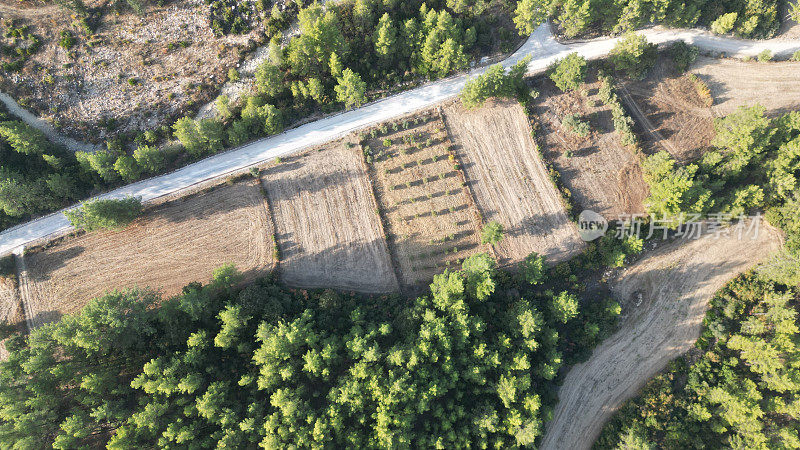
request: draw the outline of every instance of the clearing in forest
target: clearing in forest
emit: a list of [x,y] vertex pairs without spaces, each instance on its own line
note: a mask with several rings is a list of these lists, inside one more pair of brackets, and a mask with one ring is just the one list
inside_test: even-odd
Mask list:
[[713,111],[716,116],[723,116],[733,113],[740,106],[749,106],[760,104],[772,113],[782,113],[800,109],[800,62],[787,61],[773,62],[742,61],[733,59],[717,59],[705,57],[699,57],[690,70],[706,82],[714,99]]
[[[600,83],[592,72],[581,89],[565,93],[560,91],[549,78],[540,77],[535,87],[540,91],[540,97],[532,105],[532,114],[535,119],[543,156],[559,174],[563,184],[570,192],[575,215],[586,209],[598,212],[611,221],[625,214],[641,213],[644,209],[642,202],[648,196],[648,189],[643,179],[638,157],[631,149],[623,145],[619,134],[614,131],[611,108],[600,100],[598,93]],[[589,131],[582,136],[565,125],[564,121],[569,115],[588,125]]]
[[280,272],[282,280],[292,286],[315,288],[322,287],[345,289],[371,293],[395,292],[398,287],[371,187],[361,157],[349,142],[339,141],[327,145],[317,151],[312,151],[290,158],[263,171],[262,182],[274,218],[280,257]]
[[99,231],[65,238],[38,250],[29,251],[25,257],[28,279],[24,280],[29,288],[29,309],[34,315],[30,318],[35,326],[57,319],[63,314],[78,312],[90,299],[103,295],[107,290],[135,287],[148,287],[159,290],[166,296],[177,294],[190,282],[207,282],[216,268],[229,263],[234,264],[248,279],[270,271],[274,264],[271,237],[273,233],[266,202],[256,181],[248,180],[175,200],[150,209],[126,229],[115,231]]
[[478,231],[481,225],[481,218],[465,185],[463,174],[450,144],[441,116],[435,112],[429,111],[416,116],[377,127],[362,135],[361,149],[372,181],[395,263],[399,269],[400,282],[407,287],[430,281],[431,277],[449,267],[457,270],[465,258],[479,251],[487,251],[488,247],[481,245]]
[[703,150],[708,147],[714,136],[713,112],[711,107],[712,97],[706,90],[702,96],[703,84],[692,79],[692,74],[679,74],[671,58],[662,56],[644,80],[627,82],[622,85],[621,99],[632,113],[642,131],[639,135],[643,140],[643,145],[645,153],[654,153],[661,150],[667,150],[675,158],[680,161],[692,160],[700,156]]
[[468,111],[457,101],[445,109],[446,123],[454,141],[456,152],[463,163],[467,181],[479,209],[487,221],[497,221],[506,228],[506,236],[496,247],[501,266],[519,262],[533,251],[546,256],[549,261],[566,260],[584,247],[575,227],[569,220],[559,193],[549,176],[533,141],[525,113],[516,100],[489,100],[483,107]]
[[729,236],[708,234],[699,239],[679,239],[662,245],[619,274],[610,286],[624,309],[618,331],[599,345],[588,360],[571,368],[562,385],[552,421],[548,423],[541,449],[587,449],[591,447],[605,423],[626,400],[636,395],[641,387],[672,360],[690,349],[698,337],[709,300],[715,292],[740,273],[748,269],[780,247],[779,233],[762,222],[757,233],[744,231],[742,239],[733,229]]

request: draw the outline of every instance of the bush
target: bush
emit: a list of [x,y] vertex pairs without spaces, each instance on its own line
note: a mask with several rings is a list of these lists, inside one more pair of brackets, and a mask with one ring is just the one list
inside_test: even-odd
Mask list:
[[481,244],[487,244],[494,245],[498,243],[503,239],[504,227],[500,223],[495,221],[491,221],[484,226],[481,233]]
[[517,96],[522,98],[526,95],[527,87],[523,80],[530,58],[529,56],[514,65],[507,74],[503,67],[498,64],[491,67],[483,74],[467,82],[461,92],[461,100],[465,107],[470,108],[480,107],[489,97],[510,97]]
[[566,115],[562,120],[562,124],[566,129],[575,134],[581,137],[585,137],[589,135],[590,129],[588,122],[580,120],[580,118],[576,115]]
[[555,62],[551,67],[549,77],[556,85],[560,89],[565,92],[577,89],[585,81],[586,71],[586,60],[576,52],[570,54],[563,59]]
[[759,62],[768,62],[772,60],[772,54],[770,50],[766,49],[764,50],[758,54],[758,58],[757,56]]
[[99,229],[118,229],[126,226],[141,214],[142,210],[142,204],[140,198],[129,197],[122,199],[103,199],[91,200],[84,203],[79,207],[71,210],[65,211],[65,215],[73,227],[87,231],[91,231]]
[[686,43],[682,41],[678,41],[670,47],[670,53],[676,69],[679,73],[685,73],[694,61],[695,61],[699,51],[697,47]]
[[236,82],[240,80],[240,74],[236,68],[230,68],[227,74],[227,77],[230,82]]
[[165,155],[159,148],[145,145],[139,147],[133,152],[133,157],[138,165],[147,172],[152,173],[157,173],[164,169],[165,165]]
[[715,20],[711,24],[711,31],[716,34],[726,34],[732,30],[736,22],[738,15],[736,12],[731,12],[720,16]]
[[75,44],[76,40],[70,31],[66,30],[62,30],[60,34],[60,38],[57,44],[64,49],[67,50],[71,49]]
[[800,61],[800,50],[799,50],[795,52],[791,58],[792,61]]
[[644,36],[633,33],[629,33],[618,42],[611,52],[610,59],[616,70],[625,72],[628,77],[635,79],[642,79],[653,66],[657,56],[657,49],[655,45],[648,42]]

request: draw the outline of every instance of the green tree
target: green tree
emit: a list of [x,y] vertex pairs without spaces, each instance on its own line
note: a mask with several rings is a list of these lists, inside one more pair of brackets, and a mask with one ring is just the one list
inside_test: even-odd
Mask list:
[[389,14],[387,11],[380,19],[374,33],[374,43],[376,53],[382,57],[387,58],[394,53],[397,40],[397,31],[393,24]]
[[499,222],[495,221],[491,221],[484,226],[481,233],[481,243],[484,244],[494,245],[498,243],[503,239],[504,231],[504,227]]
[[336,97],[337,101],[344,103],[347,109],[360,106],[366,101],[366,84],[357,73],[348,68],[343,71],[342,77],[338,78],[335,88]]
[[266,60],[257,68],[255,74],[257,91],[262,94],[272,97],[275,97],[281,94],[285,89],[282,75],[278,67],[268,60]]
[[137,164],[148,173],[157,173],[165,168],[165,156],[162,150],[156,147],[147,145],[140,146],[134,151],[133,156]]
[[517,4],[513,19],[515,25],[521,36],[527,36],[533,33],[535,29],[547,19],[550,1],[534,0],[520,0]]
[[129,197],[122,199],[98,199],[85,202],[78,207],[64,212],[73,227],[89,231],[93,231],[99,229],[114,229],[123,228],[140,215],[142,211],[142,204],[140,198]]
[[520,268],[525,281],[532,285],[540,284],[543,281],[545,273],[545,257],[534,252],[528,255],[523,261]]
[[642,79],[653,66],[656,58],[656,46],[647,42],[646,38],[641,35],[633,33],[629,33],[620,39],[612,50],[609,57],[616,70],[626,73],[628,77],[635,79]]
[[114,168],[125,181],[132,182],[138,180],[141,175],[141,169],[133,157],[126,155],[119,156],[114,164]]
[[739,15],[735,12],[730,12],[720,16],[715,20],[711,24],[711,32],[718,34],[725,34],[729,32],[733,29]]
[[42,132],[20,121],[5,121],[0,123],[0,137],[4,138],[11,146],[14,151],[27,155],[40,155],[47,152],[50,148],[50,143]]
[[550,68],[550,77],[559,89],[566,92],[579,88],[584,81],[586,76],[586,60],[576,52],[572,52],[564,58],[555,62]]
[[550,310],[556,320],[562,323],[565,323],[578,315],[579,306],[577,296],[566,291],[563,291],[557,295],[553,295],[550,304]]

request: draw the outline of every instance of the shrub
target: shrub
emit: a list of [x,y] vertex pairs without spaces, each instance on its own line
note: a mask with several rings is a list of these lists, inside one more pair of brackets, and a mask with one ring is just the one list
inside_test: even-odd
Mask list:
[[562,120],[562,124],[566,129],[575,134],[581,137],[587,137],[590,131],[590,127],[588,122],[580,120],[580,118],[576,115],[566,115]]
[[770,50],[766,49],[764,50],[758,54],[758,61],[761,62],[768,62],[772,60],[772,54]]
[[556,85],[560,89],[565,92],[577,89],[585,81],[586,71],[586,60],[576,52],[570,54],[561,60],[557,61],[551,66],[549,77]]
[[230,82],[236,82],[240,80],[240,74],[236,68],[230,68],[227,74],[227,77]]
[[502,66],[498,64],[491,67],[483,74],[467,82],[461,92],[461,99],[466,108],[473,108],[481,106],[489,97],[509,97],[518,96],[527,90],[523,77],[527,69],[527,65],[530,61],[530,57],[526,57],[513,66],[507,74]]
[[736,12],[731,12],[720,16],[715,20],[711,24],[711,31],[716,34],[726,34],[732,30],[736,22],[738,15]]
[[494,245],[498,243],[503,239],[504,227],[500,223],[495,221],[491,221],[484,226],[481,233],[481,244],[487,244]]
[[61,30],[60,37],[58,43],[59,46],[66,50],[70,49],[74,46],[76,42],[75,38],[69,30]]
[[670,53],[675,65],[676,70],[680,73],[686,72],[693,62],[695,61],[699,51],[697,47],[686,43],[682,41],[678,41],[670,47]]
[[793,55],[791,58],[792,61],[800,61],[800,50],[797,50]]
[[616,70],[621,71],[626,73],[628,77],[635,79],[642,79],[653,66],[657,55],[656,46],[648,42],[644,36],[633,33],[629,33],[618,42],[612,50],[610,55],[610,59]]
[[123,199],[100,199],[87,201],[77,208],[69,210],[64,213],[71,225],[76,228],[91,231],[98,229],[116,229],[125,227],[142,213],[142,202],[139,198],[129,197]]
[[139,147],[133,152],[133,157],[138,165],[147,172],[152,173],[157,173],[164,169],[165,163],[165,155],[159,148],[145,145]]

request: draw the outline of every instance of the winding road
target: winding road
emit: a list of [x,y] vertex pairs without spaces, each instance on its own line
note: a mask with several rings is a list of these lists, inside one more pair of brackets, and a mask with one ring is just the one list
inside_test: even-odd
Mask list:
[[[484,72],[485,66],[466,73],[440,80],[366,105],[360,108],[324,118],[226,152],[215,155],[167,174],[137,182],[103,194],[98,198],[121,198],[127,196],[141,197],[145,202],[180,190],[213,178],[220,177],[263,162],[327,142],[359,129],[420,110],[457,96],[467,80]],[[754,56],[766,49],[771,50],[775,56],[785,57],[800,49],[800,39],[775,39],[759,41],[751,41],[715,36],[700,30],[667,29],[655,27],[639,31],[651,42],[658,44],[680,40],[696,45],[705,51],[722,52],[730,56]],[[587,59],[601,58],[609,53],[619,38],[602,38],[565,45],[555,41],[548,24],[541,24],[517,51],[500,64],[507,68],[529,55],[533,58],[528,65],[528,74],[541,73],[554,61],[576,51]],[[24,245],[71,230],[63,210],[3,231],[0,235],[0,255],[22,251]]]

